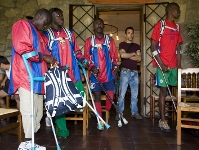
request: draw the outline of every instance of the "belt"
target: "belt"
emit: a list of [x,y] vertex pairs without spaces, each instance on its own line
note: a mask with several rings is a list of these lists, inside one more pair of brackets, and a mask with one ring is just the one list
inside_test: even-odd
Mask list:
[[138,70],[133,70],[125,68],[121,68],[121,70],[126,71],[133,72]]

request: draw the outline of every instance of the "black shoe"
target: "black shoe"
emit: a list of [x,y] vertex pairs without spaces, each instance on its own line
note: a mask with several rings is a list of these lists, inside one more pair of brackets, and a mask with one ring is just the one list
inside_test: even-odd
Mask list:
[[120,117],[118,113],[115,118],[115,120],[119,121],[120,119]]
[[67,138],[65,137],[58,136],[57,138],[58,144],[61,144],[64,140],[65,139]]
[[142,116],[139,115],[139,113],[135,114],[130,116],[133,117],[139,120],[142,120]]

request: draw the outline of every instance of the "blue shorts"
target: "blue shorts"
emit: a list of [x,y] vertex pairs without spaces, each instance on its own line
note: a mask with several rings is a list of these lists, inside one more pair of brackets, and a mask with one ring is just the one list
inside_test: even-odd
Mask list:
[[[111,81],[103,83],[102,84],[102,85],[105,89],[107,91],[113,91],[114,89],[114,80],[111,80]],[[98,92],[103,91],[103,90],[99,83],[98,82],[96,83],[90,83],[90,85],[91,91]]]

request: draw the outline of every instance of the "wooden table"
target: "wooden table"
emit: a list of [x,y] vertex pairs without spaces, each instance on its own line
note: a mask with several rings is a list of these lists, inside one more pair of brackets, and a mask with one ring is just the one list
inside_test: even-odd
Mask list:
[[[0,119],[4,119],[12,117],[18,117],[18,121],[13,123],[9,123],[6,125],[0,128],[0,134],[4,132],[12,133],[13,134],[17,134],[18,136],[18,141],[21,142],[24,140],[24,136],[22,122],[21,115],[19,111],[20,110],[14,109],[10,109],[0,108]],[[0,142],[1,140],[1,135],[0,137]]]

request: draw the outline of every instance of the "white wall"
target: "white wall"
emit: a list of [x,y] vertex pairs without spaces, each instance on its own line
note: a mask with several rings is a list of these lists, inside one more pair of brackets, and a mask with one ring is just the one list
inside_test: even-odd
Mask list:
[[[114,38],[117,49],[119,49],[119,43],[125,41],[125,35],[124,31],[118,31],[119,40],[116,40],[116,36],[114,33],[113,38]],[[133,42],[139,44],[140,46],[140,31],[135,31],[134,33],[134,37]]]

